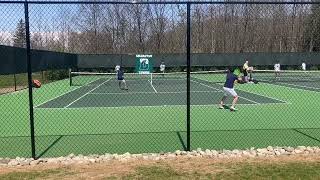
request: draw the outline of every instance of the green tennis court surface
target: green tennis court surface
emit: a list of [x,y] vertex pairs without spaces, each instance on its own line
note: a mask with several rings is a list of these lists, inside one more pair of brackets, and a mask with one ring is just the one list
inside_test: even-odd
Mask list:
[[[112,77],[107,78],[100,78],[88,84],[68,93],[56,98],[37,106],[37,108],[84,108],[107,107],[125,107],[132,106],[130,107],[141,106],[173,106],[186,105],[187,100],[186,81],[185,79],[166,79],[165,76],[163,80],[153,80],[153,85],[147,80],[127,80],[128,87],[130,88],[128,91],[120,90],[118,86],[118,82]],[[196,78],[192,78],[191,83],[191,91],[192,95],[191,102],[192,105],[213,105],[217,103],[222,96],[222,89],[220,84],[211,83],[207,81]],[[239,104],[258,104],[281,103],[285,102],[274,98],[239,90],[240,99]]]
[[[68,80],[59,81],[44,85],[42,88],[34,90],[35,127],[37,156],[59,156],[72,153],[83,154],[121,153],[128,152],[132,153],[170,151],[178,149],[184,149],[186,145],[186,79],[180,77],[170,78],[166,77],[152,80],[152,84],[148,79],[127,79],[128,91],[120,90],[114,77],[90,77],[80,86],[69,86]],[[192,148],[228,149],[273,146],[319,145],[320,135],[320,122],[318,118],[319,106],[319,92],[315,81],[313,88],[305,88],[302,82],[293,82],[295,86],[277,83],[266,83],[237,85],[236,90],[240,96],[237,113],[218,109],[217,104],[223,94],[221,82],[225,76],[211,75],[193,75],[191,79],[191,128]],[[0,156],[30,156],[29,124],[27,90],[0,96],[1,104],[1,113],[6,119],[0,128],[1,135],[0,142],[6,146],[0,146]]]

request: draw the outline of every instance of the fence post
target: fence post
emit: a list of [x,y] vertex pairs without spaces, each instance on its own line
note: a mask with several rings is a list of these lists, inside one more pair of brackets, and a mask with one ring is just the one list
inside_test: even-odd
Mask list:
[[190,124],[190,92],[190,73],[191,69],[190,56],[190,41],[191,37],[190,26],[190,8],[191,4],[189,3],[187,3],[187,151],[189,151],[191,150],[190,145],[190,140],[191,142],[190,135],[190,131],[191,129]]
[[16,73],[13,74],[14,82],[14,91],[17,91],[17,87],[16,78]]
[[24,4],[25,12],[25,19],[26,37],[26,51],[27,49],[26,56],[27,62],[28,80],[29,99],[30,123],[30,127],[31,139],[31,150],[32,158],[36,159],[35,150],[35,146],[34,127],[34,118],[33,105],[32,78],[31,56],[30,47],[30,35],[29,22],[29,18],[28,3],[26,0]]

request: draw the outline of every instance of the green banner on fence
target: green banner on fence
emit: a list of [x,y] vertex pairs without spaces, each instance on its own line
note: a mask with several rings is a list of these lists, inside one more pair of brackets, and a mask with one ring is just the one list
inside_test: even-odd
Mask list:
[[153,62],[152,64],[153,56],[151,55],[136,55],[136,72],[140,74],[148,74],[152,72],[153,68]]

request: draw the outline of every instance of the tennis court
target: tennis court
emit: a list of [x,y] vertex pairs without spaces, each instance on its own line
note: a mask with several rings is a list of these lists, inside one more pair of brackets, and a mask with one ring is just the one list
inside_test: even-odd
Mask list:
[[284,71],[284,74],[280,73],[278,78],[275,76],[275,72],[271,70],[256,70],[258,71],[254,73],[257,79],[262,80],[260,81],[264,82],[277,85],[290,87],[313,91],[318,92],[320,91],[320,75],[319,71]]
[[[186,75],[166,74],[162,76],[135,75],[131,77],[127,74],[126,79],[129,91],[120,90],[115,75],[104,75],[76,76],[72,79],[73,87],[69,83],[69,79],[53,82],[34,90],[34,101],[37,156],[59,156],[72,153],[79,154],[123,153],[128,152],[132,153],[170,151],[186,149]],[[301,87],[295,87],[274,82],[262,82],[258,84],[236,84],[236,90],[240,96],[237,113],[226,110],[219,110],[217,105],[223,93],[222,88],[225,74],[217,73],[204,73],[202,74],[191,74],[191,142],[192,148],[226,149],[273,146],[319,145],[320,139],[320,124],[317,113],[320,109],[318,105],[320,98],[317,91]],[[30,151],[30,142],[28,124],[28,101],[16,101],[28,96],[26,90],[15,93],[0,96],[1,100],[9,102],[16,114],[3,113],[4,115],[17,120],[15,124],[17,128],[13,130],[7,129],[14,122],[4,122],[1,130],[5,136],[0,139],[4,142],[10,142],[9,146],[1,148],[1,156],[27,155]],[[302,82],[289,82],[300,86]],[[24,119],[20,120],[23,113],[25,115]],[[25,147],[25,151],[21,150],[21,146]],[[22,109],[17,109],[18,105]]]
[[[131,76],[139,76],[137,77],[130,77],[127,81],[129,89],[128,91],[122,90],[118,87],[118,82],[115,77],[110,75],[107,77],[90,77],[93,81],[63,95],[44,103],[40,104],[35,108],[85,108],[106,107],[110,108],[119,107],[117,108],[132,106],[132,107],[141,106],[185,106],[187,98],[186,79],[183,75],[169,74],[155,78],[152,83],[147,76],[139,78],[140,75],[128,75]],[[200,79],[201,75],[196,76],[191,78],[191,96],[196,97],[191,99],[191,104],[201,106],[217,104],[223,95],[222,88],[220,84]],[[285,103],[287,102],[274,98],[239,90],[240,100],[239,104],[248,105]],[[83,79],[79,80],[79,76],[78,81],[87,82],[89,80]]]

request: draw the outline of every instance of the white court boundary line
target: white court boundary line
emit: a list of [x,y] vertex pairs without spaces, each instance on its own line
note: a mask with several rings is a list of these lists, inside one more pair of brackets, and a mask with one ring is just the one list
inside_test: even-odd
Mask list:
[[110,77],[110,78],[97,86],[86,93],[70,103],[66,106],[63,107],[66,108],[67,108],[73,104],[78,101],[82,98],[84,97],[98,88],[102,85],[106,83],[111,80],[112,77]]
[[[127,92],[125,93],[90,93],[90,95],[125,95],[140,94],[157,94],[154,92]],[[174,94],[187,93],[187,91],[183,91],[167,92],[159,92],[159,91],[156,93],[161,94]],[[192,93],[209,93],[213,92],[212,93],[220,92],[222,91],[189,91]]]
[[[73,89],[62,94],[52,98],[41,103],[36,106],[34,106],[34,108],[38,108],[40,106],[56,99],[62,96],[70,93],[74,91],[83,87],[84,86],[80,86],[78,87],[77,87]],[[95,81],[97,80],[92,80],[94,81],[88,82],[91,83]],[[85,86],[88,87],[90,86]]]
[[[248,90],[238,89],[238,90],[253,94],[260,96],[261,96],[271,99],[282,102],[283,103],[285,103],[292,104],[286,101],[282,100],[272,97],[260,94],[249,91]],[[204,81],[210,82],[211,81],[203,80]],[[201,78],[200,80],[202,80]],[[264,104],[263,102],[262,104]]]
[[282,102],[283,103],[289,103],[286,101],[282,100],[272,97],[257,93],[246,90],[240,89],[238,89],[238,90],[253,94],[260,96],[261,96],[271,99]]
[[[197,83],[206,87],[210,87],[209,88],[217,90],[222,92],[222,90],[220,89],[215,88],[211,86],[204,84],[200,82],[198,82],[194,80],[189,80],[196,83]],[[207,81],[205,82],[209,82],[211,81]],[[198,79],[201,80],[203,79]],[[197,78],[196,77],[196,79],[197,79]]]
[[151,81],[149,80],[148,80],[151,86],[155,92],[156,93],[158,93],[156,89],[153,85]]
[[[219,89],[213,87],[199,82],[192,80],[190,81],[194,82],[199,83],[199,84],[204,86],[207,87],[211,88],[212,89],[219,90]],[[254,103],[256,104],[260,104],[260,103],[250,99],[240,96],[239,97],[241,98]],[[208,80],[202,80],[207,82],[209,83],[213,83],[215,82],[206,81]],[[200,80],[201,80],[203,79],[198,79]],[[222,90],[219,91],[223,92],[222,91]],[[195,78],[197,79],[199,78]]]
[[252,102],[256,104],[260,104],[260,103],[249,99],[241,96],[238,96],[238,97],[246,100]]
[[272,97],[260,94],[249,91],[248,90],[238,89],[238,90],[253,94],[265,97],[271,99],[282,102],[283,103],[289,103],[286,101],[282,100]]
[[37,108],[42,105],[54,100],[57,98],[61,97],[62,96],[70,93],[82,87],[76,87],[76,88],[62,94],[52,98],[39,104],[33,108]]
[[289,83],[282,82],[278,82],[278,83],[291,85],[292,86],[300,87],[312,89],[320,90],[320,88],[307,86],[302,85],[298,85]]
[[[43,110],[75,110],[92,109],[113,109],[130,108],[157,108],[174,107],[185,107],[188,105],[158,105],[156,106],[128,106],[110,107],[103,107],[99,106],[91,107],[82,107],[56,108],[38,108],[36,109]],[[284,105],[289,105],[292,103],[264,103],[262,104],[237,104],[237,106],[259,106]],[[191,107],[217,107],[218,109],[219,104],[209,104],[205,105],[191,105]]]
[[270,84],[270,85],[282,87],[295,90],[306,91],[313,93],[320,93],[320,91],[317,91],[308,89],[304,89],[292,87],[279,84],[272,83],[268,82],[261,82],[265,84]]
[[[152,106],[131,106],[111,107],[86,107],[70,108],[68,107],[85,96],[89,94],[91,95],[98,94],[117,94],[115,93],[90,93],[99,87],[112,79],[112,77],[110,77],[110,78],[96,87],[77,99],[73,102],[72,102],[63,108],[39,108],[40,105],[39,105],[34,108],[41,109],[82,109],[101,108],[109,108],[107,109],[113,108],[117,108],[136,107],[171,107],[169,106],[174,107],[185,106],[187,105],[172,105]],[[282,105],[287,104],[291,104],[291,103],[271,97],[255,93],[253,93],[249,91],[241,90],[241,89],[239,90],[243,91],[261,96],[279,101],[280,103],[262,103],[262,104],[257,102],[241,96],[240,98],[245,99],[249,101],[255,103],[253,104],[236,104],[239,105],[277,105],[281,104]],[[202,85],[210,88],[215,90],[217,91],[190,91],[193,92],[222,92],[222,90],[220,90],[211,86],[192,80],[191,81]],[[156,92],[159,93],[183,93],[183,91],[181,92]],[[152,94],[155,92],[139,92],[136,94],[140,93],[142,94],[146,94],[148,93]],[[213,106],[213,104],[209,105],[190,105],[193,106]],[[200,79],[198,80],[202,80],[211,83],[210,81]],[[49,101],[44,102],[43,104],[47,103],[48,102],[52,100],[47,100]],[[73,90],[68,92],[67,93],[71,92],[77,89],[79,88],[77,88]],[[130,94],[128,93],[117,93],[120,94]],[[283,87],[287,87],[285,86],[280,86]],[[294,88],[292,89],[296,89],[298,88]],[[51,99],[53,100],[54,99],[56,98]],[[313,92],[315,91],[310,91]],[[134,94],[136,93],[131,93]]]

